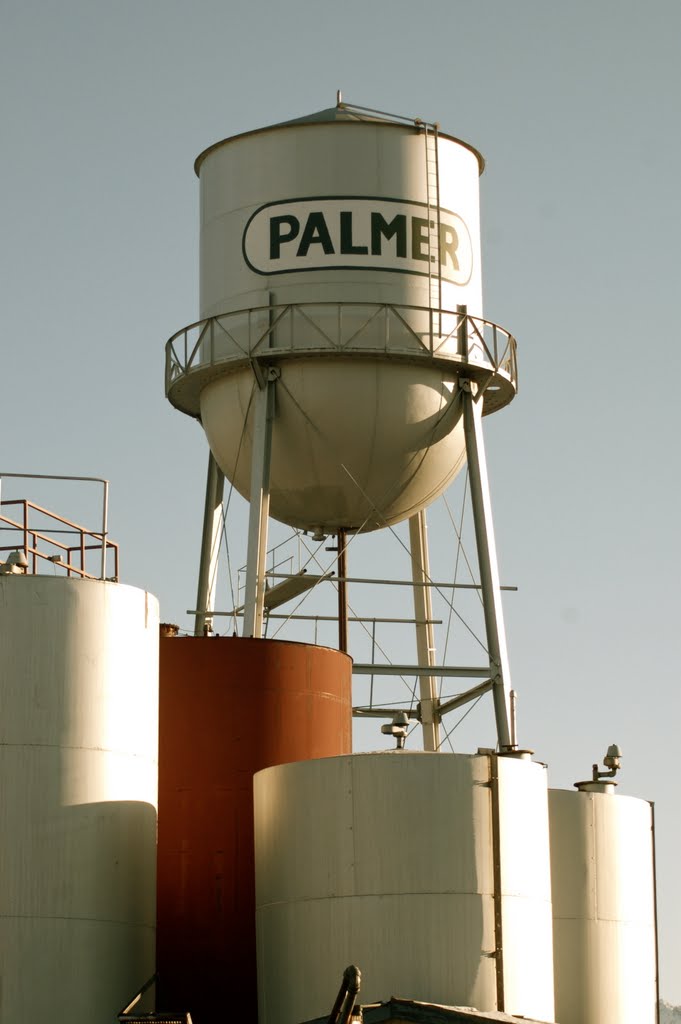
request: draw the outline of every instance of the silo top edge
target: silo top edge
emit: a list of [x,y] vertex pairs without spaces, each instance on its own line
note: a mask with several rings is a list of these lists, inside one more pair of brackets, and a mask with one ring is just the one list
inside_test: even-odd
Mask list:
[[[327,112],[323,111],[309,117],[291,120],[240,133],[225,138],[209,146],[198,155],[194,163],[195,174],[200,177],[200,168],[205,158],[214,151],[231,142],[261,134],[295,128],[314,128],[321,124],[333,124],[338,127],[361,126],[373,127],[377,125],[402,131],[420,132],[421,128],[418,124],[410,125],[377,118],[352,118],[342,119],[331,116],[335,111],[331,107],[328,118],[323,117]],[[477,159],[479,167],[479,175],[483,173],[485,166],[485,160],[481,153],[472,145],[454,136],[438,130],[438,137],[455,143],[470,151]]]

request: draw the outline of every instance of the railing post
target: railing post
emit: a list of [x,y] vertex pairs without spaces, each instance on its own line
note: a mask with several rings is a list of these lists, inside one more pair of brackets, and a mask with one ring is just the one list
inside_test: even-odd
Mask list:
[[467,321],[467,305],[457,304],[456,310],[458,319],[457,324],[457,348],[458,354],[468,360],[469,356]]
[[[28,562],[29,544],[28,521],[28,503],[25,499],[23,503],[24,515],[24,526],[23,530],[24,540],[24,553]],[[35,549],[36,545],[34,542],[33,546]]]
[[102,526],[102,535],[101,540],[102,544],[101,563],[101,578],[103,581],[106,577],[106,559],[107,551],[106,546],[108,530],[108,495],[109,483],[106,479],[103,483],[103,503]]

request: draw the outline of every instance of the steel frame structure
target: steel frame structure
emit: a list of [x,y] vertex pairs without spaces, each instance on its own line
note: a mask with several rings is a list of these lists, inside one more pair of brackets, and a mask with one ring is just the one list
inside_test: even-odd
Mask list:
[[[254,373],[255,388],[246,586],[243,609],[243,636],[263,636],[272,426],[275,415],[275,386],[287,360],[313,356],[387,359],[419,364],[424,360],[451,373],[455,365],[465,438],[489,663],[468,674],[486,680],[440,706],[435,676],[467,674],[452,667],[436,666],[430,594],[431,588],[425,510],[416,514],[409,523],[415,625],[419,665],[408,668],[419,680],[419,715],[426,750],[439,750],[441,715],[492,690],[499,748],[508,752],[516,749],[515,724],[481,417],[510,403],[517,390],[516,341],[509,332],[489,321],[469,315],[465,306],[450,310],[404,304],[325,302],[263,306],[229,312],[196,322],[173,335],[166,344],[166,395],[175,407],[199,419],[201,390],[210,380],[248,367]],[[218,528],[221,524],[222,475],[210,456],[195,618],[197,633],[206,629],[214,612]],[[339,603],[339,628],[341,648],[348,641],[343,620],[344,592]],[[379,675],[380,666],[365,666]],[[350,316],[350,334],[343,328]],[[342,590],[347,581],[343,567]]]
[[[465,441],[470,475],[470,487],[485,623],[488,663],[480,666],[436,666],[431,591],[436,585],[430,576],[425,509],[409,519],[412,582],[418,665],[355,664],[355,675],[415,675],[419,681],[419,705],[413,715],[422,725],[424,750],[440,750],[440,725],[445,714],[492,691],[499,750],[508,753],[517,748],[514,710],[504,624],[482,428],[483,392],[475,381],[462,375],[459,380]],[[271,365],[256,377],[257,387],[255,400],[246,584],[243,611],[243,635],[257,638],[263,636],[265,582],[268,577],[294,578],[296,574],[266,573],[269,497],[269,476],[272,426],[275,414],[275,389],[280,369]],[[216,615],[214,601],[217,565],[215,521],[218,513],[216,474],[220,474],[211,457],[209,464],[196,615],[197,633]],[[441,702],[437,694],[436,677],[483,679],[460,695]],[[357,714],[390,717],[394,709],[357,709]],[[335,577],[333,582],[347,584],[349,577]]]

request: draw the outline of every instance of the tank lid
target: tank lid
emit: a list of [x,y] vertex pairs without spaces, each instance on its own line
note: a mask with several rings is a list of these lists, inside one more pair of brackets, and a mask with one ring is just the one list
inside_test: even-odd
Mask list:
[[[265,126],[222,139],[203,150],[197,157],[194,164],[195,173],[199,176],[201,165],[206,156],[214,150],[231,141],[266,132],[304,125],[361,123],[378,124],[400,128],[414,128],[421,131],[425,124],[421,119],[412,119],[398,115],[392,115],[339,102],[336,106],[323,109],[306,115]],[[471,151],[478,161],[480,175],[486,165],[482,154],[470,144],[449,134],[442,132],[438,129],[438,135],[454,142]],[[433,125],[426,125],[432,129]]]
[[580,793],[598,793],[608,795],[613,795],[618,782],[610,781],[605,782],[601,781],[586,780],[579,782],[575,782],[574,786]]
[[275,124],[269,127],[279,127],[289,125],[305,123],[327,123],[341,121],[366,121],[386,123],[398,123],[395,119],[375,113],[369,113],[340,104],[334,107],[326,108],[298,118],[289,119]]

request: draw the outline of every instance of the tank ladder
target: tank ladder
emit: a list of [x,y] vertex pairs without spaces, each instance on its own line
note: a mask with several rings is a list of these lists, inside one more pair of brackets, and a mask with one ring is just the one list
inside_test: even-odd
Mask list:
[[425,149],[426,197],[428,232],[428,257],[429,307],[436,312],[435,322],[431,322],[431,335],[434,330],[441,335],[442,283],[441,262],[440,184],[439,177],[438,136],[438,124],[422,122]]
[[357,114],[360,121],[364,114],[398,123],[412,124],[424,134],[426,189],[426,214],[428,226],[428,253],[429,306],[431,310],[431,321],[430,326],[431,342],[434,333],[441,334],[442,285],[441,262],[440,193],[438,140],[439,122],[429,123],[418,117],[412,118],[342,101],[341,91],[337,90],[336,108]]

